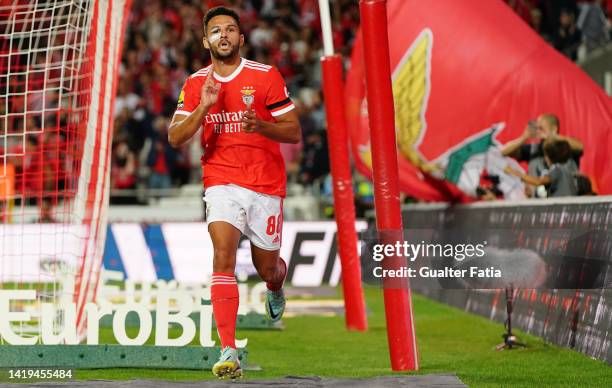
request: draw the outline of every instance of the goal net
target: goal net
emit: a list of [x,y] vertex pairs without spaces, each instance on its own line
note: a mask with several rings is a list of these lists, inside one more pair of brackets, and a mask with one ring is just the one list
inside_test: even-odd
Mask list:
[[[28,311],[33,319],[12,329],[23,337],[39,335],[41,303],[51,302],[59,309],[60,301],[76,304],[75,318],[79,338],[85,332],[84,305],[96,297],[107,224],[106,215],[109,192],[110,153],[112,136],[112,113],[121,49],[130,0],[0,0],[0,220],[0,289],[36,290],[36,300],[11,304],[11,311]],[[56,330],[61,328],[64,314],[58,313],[54,319]]]

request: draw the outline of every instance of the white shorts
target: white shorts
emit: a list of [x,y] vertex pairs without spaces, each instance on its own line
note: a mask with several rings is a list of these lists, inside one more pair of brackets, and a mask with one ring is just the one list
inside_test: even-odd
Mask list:
[[234,226],[252,242],[256,247],[267,250],[280,250],[283,218],[282,213],[282,197],[259,193],[243,187],[232,184],[227,185],[218,185],[210,187],[205,190],[204,198],[206,210],[206,220],[209,224],[216,221],[224,221]]

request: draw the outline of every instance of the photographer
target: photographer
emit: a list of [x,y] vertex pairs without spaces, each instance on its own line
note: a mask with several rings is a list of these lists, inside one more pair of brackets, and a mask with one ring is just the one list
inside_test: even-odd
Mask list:
[[[523,134],[517,138],[505,144],[502,149],[502,154],[513,158],[520,162],[528,162],[528,175],[540,177],[548,171],[548,167],[544,159],[544,142],[547,140],[564,140],[569,144],[570,150],[570,159],[568,162],[568,167],[573,173],[577,172],[579,165],[579,160],[583,153],[583,143],[572,137],[559,135],[560,122],[557,116],[549,113],[540,115],[537,120],[529,122]],[[529,189],[528,196],[535,196],[535,191]]]

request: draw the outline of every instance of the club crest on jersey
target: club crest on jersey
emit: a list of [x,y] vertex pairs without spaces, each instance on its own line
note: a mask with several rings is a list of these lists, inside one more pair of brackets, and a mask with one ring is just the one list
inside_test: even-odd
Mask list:
[[251,105],[254,101],[254,94],[256,90],[251,87],[243,87],[241,91],[242,97],[242,99],[245,105]]

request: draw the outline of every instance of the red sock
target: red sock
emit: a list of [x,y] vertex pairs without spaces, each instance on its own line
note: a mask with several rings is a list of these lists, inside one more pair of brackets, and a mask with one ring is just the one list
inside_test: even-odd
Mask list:
[[237,315],[239,303],[239,294],[237,284],[233,274],[228,274],[216,272],[212,275],[211,296],[211,300],[213,311],[218,333],[220,338],[222,348],[228,346],[235,349],[235,332]]
[[277,280],[274,282],[267,282],[266,285],[269,291],[276,291],[280,290],[283,286],[287,273],[287,266],[285,262],[282,258],[278,257],[280,268],[277,269]]

